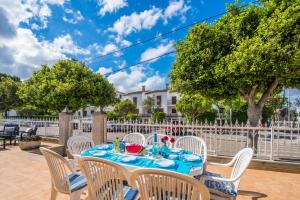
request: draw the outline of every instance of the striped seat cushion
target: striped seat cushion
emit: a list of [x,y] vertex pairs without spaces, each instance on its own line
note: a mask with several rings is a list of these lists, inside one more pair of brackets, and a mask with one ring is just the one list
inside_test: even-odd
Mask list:
[[[221,181],[206,180],[204,183],[209,189],[210,191],[214,193],[222,196],[222,192],[225,196],[226,195],[233,197],[237,196],[237,192],[235,190],[229,182]],[[203,175],[195,176],[196,179],[200,180],[201,176],[205,176],[216,177],[225,178],[221,175],[216,173],[207,172],[207,171],[202,174]]]
[[136,189],[134,189],[128,186],[123,186],[124,200],[134,200],[136,197],[138,193],[138,190]]
[[71,173],[70,175],[69,173],[70,188],[71,192],[73,192],[83,188],[86,186],[87,186],[87,182],[85,177],[77,173]]

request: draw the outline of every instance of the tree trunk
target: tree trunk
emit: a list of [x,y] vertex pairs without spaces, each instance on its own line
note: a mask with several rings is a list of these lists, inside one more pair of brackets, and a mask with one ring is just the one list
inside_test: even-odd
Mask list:
[[[259,122],[262,118],[262,112],[263,108],[262,107],[255,104],[248,104],[247,117],[248,115],[249,125],[251,127],[257,127],[259,124]],[[259,135],[257,131],[253,130],[251,132],[250,130],[248,136],[249,140],[248,147],[254,148],[253,149],[255,154],[256,152],[257,154],[258,143]]]

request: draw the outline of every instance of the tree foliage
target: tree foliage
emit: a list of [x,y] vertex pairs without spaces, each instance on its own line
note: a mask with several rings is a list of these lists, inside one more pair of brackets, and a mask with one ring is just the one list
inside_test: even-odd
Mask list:
[[247,114],[251,125],[256,126],[262,115],[263,108],[269,98],[273,93],[281,90],[282,86],[293,87],[299,87],[300,81],[300,51],[299,47],[300,41],[300,33],[299,29],[300,15],[300,1],[296,0],[263,0],[259,6],[250,4],[247,8],[241,8],[236,5],[230,5],[228,8],[228,13],[213,24],[197,24],[192,28],[184,41],[180,41],[176,48],[177,57],[170,75],[172,87],[182,93],[188,93],[190,94],[199,93],[207,97],[218,99],[231,99],[241,95],[247,103],[248,107]]
[[176,105],[176,109],[180,112],[186,117],[188,121],[193,122],[197,121],[196,120],[200,115],[200,114],[205,112],[211,110],[212,106],[212,101],[209,99],[202,96],[198,94],[191,95],[187,94],[184,94],[177,103]]
[[18,93],[23,101],[24,106],[34,107],[39,109],[45,113],[54,112],[60,112],[66,107],[74,111],[80,108],[84,108],[88,105],[100,106],[102,108],[111,104],[114,100],[116,95],[113,86],[99,74],[93,73],[90,68],[89,68],[82,63],[75,60],[67,60],[60,60],[51,67],[45,65],[38,71],[33,73],[33,75],[27,80],[23,84]]
[[136,115],[138,114],[138,110],[136,106],[131,100],[127,99],[125,100],[120,101],[114,105],[113,109],[110,113],[109,115],[115,117],[113,118],[125,119],[130,118],[134,118],[135,113]]
[[145,112],[149,114],[152,114],[154,112],[155,108],[155,102],[154,98],[147,96],[147,97],[144,101],[143,99],[143,104]]
[[18,106],[19,102],[20,102],[18,96],[17,97],[17,92],[18,88],[21,83],[20,79],[18,77],[12,76],[6,74],[0,73],[0,112],[4,112],[9,110],[17,106]]
[[151,117],[151,120],[154,122],[161,123],[165,120],[166,116],[166,115],[167,114],[162,111],[154,111],[154,112]]

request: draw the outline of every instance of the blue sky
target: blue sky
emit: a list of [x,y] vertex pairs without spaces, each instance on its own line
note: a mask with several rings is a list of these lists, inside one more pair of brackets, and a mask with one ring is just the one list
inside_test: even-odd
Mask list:
[[[0,0],[0,26],[5,28],[0,29],[0,71],[21,77],[23,80],[27,78],[43,64],[51,65],[61,58],[75,58],[85,62],[95,71],[104,74],[127,67],[144,60],[155,57],[173,50],[173,44],[187,36],[188,29],[181,30],[163,38],[156,39],[143,45],[137,46],[116,54],[98,59],[94,58],[103,55],[115,50],[154,36],[202,19],[224,12],[226,7],[226,3],[232,3],[234,0],[143,0],[138,1],[133,0],[47,0]],[[165,87],[172,64],[175,59],[173,54],[160,59],[118,72],[107,76],[108,80],[119,90],[125,92],[139,90],[143,84],[148,89],[160,89]],[[251,1],[245,0],[246,4]]]
[[[17,1],[1,0],[0,9],[0,24],[4,29],[0,35],[0,68],[3,72],[19,76],[24,80],[30,76],[32,72],[38,70],[43,63],[51,65],[61,58],[74,58],[84,61],[95,71],[105,74],[160,55],[173,50],[174,43],[186,36],[188,29],[181,30],[163,38],[156,39],[143,45],[137,46],[116,54],[97,59],[94,58],[115,50],[168,31],[181,26],[224,12],[226,7],[226,3],[232,3],[234,0],[172,0],[166,1],[158,0],[154,1],[146,0],[135,1],[131,0],[87,0],[83,1],[61,0],[22,0]],[[115,73],[108,76],[108,80],[114,84],[117,89],[127,92],[139,89],[143,84],[149,89],[162,89],[168,81],[168,74],[175,58],[173,54],[163,58]]]

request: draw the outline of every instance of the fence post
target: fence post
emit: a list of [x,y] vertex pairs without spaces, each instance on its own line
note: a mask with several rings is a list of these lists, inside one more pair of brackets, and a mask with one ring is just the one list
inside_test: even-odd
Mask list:
[[107,142],[107,117],[104,113],[99,111],[95,111],[92,116],[92,123],[93,121],[92,128],[92,138],[95,144],[101,144]]
[[67,141],[68,139],[71,135],[72,130],[71,123],[70,123],[72,119],[73,114],[67,111],[69,110],[66,109],[60,113],[59,114],[59,144],[63,145],[66,148]]
[[271,140],[270,143],[271,141],[270,147],[271,145],[270,149],[271,147],[270,152],[270,160],[273,160],[273,151],[274,137],[274,128],[272,125],[271,130]]

